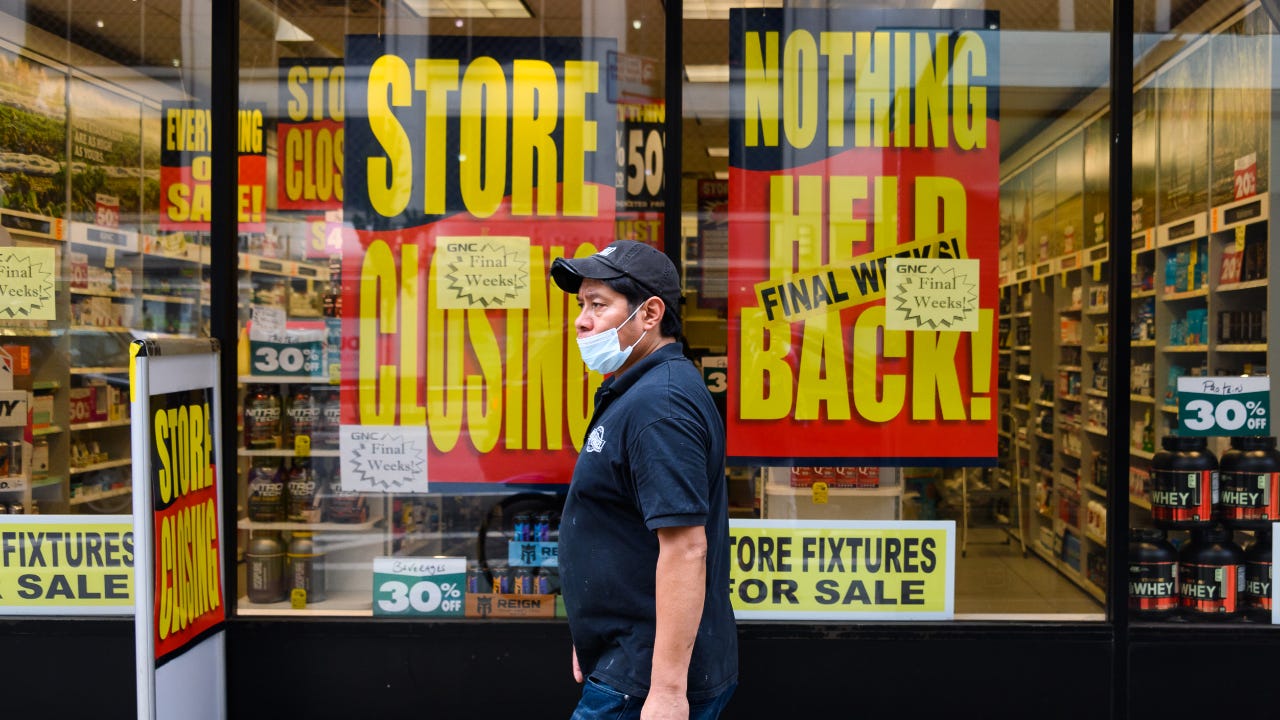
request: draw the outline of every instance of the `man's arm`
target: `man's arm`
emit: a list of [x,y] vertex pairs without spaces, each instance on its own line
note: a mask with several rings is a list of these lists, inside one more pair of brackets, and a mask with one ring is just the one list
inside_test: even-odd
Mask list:
[[705,596],[707,543],[705,530],[702,526],[661,528],[657,530],[659,549],[655,580],[656,630],[649,695],[644,706],[642,718],[688,717],[688,704],[686,695],[690,660],[702,613]]

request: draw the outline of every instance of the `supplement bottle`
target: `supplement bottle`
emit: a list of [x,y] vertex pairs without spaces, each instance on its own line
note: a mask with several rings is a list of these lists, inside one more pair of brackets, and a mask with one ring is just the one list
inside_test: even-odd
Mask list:
[[275,449],[281,446],[281,401],[277,390],[270,385],[256,384],[249,386],[244,402],[243,435],[246,449]]
[[1192,533],[1191,541],[1183,546],[1179,560],[1179,589],[1181,614],[1189,620],[1227,620],[1239,618],[1244,610],[1243,597],[1245,586],[1245,553],[1231,541],[1231,533],[1221,525],[1214,525]]
[[1277,491],[1277,480],[1280,476],[1280,452],[1276,448],[1277,442],[1275,437],[1231,437],[1230,448],[1221,458],[1219,472],[1219,519],[1233,528],[1258,530],[1269,528],[1271,522],[1280,519],[1280,495]]
[[1271,534],[1269,530],[1258,530],[1257,540],[1251,545],[1246,553],[1245,588],[1245,613],[1250,619],[1266,623],[1271,623],[1272,563],[1272,551]]
[[287,599],[288,595],[285,585],[285,547],[278,533],[258,533],[251,537],[246,553],[247,567],[247,595],[250,602],[257,603],[277,602]]
[[1207,448],[1206,438],[1169,435],[1162,438],[1162,450],[1153,457],[1151,478],[1152,488],[1150,497],[1153,521],[1157,527],[1169,529],[1189,529],[1205,527],[1212,523],[1214,509],[1218,495],[1218,462]]
[[283,442],[284,449],[293,449],[296,444],[296,438],[300,436],[307,437],[309,442],[313,442],[313,436],[317,428],[318,420],[321,411],[318,398],[314,394],[309,386],[294,386],[289,398],[285,416]]
[[288,500],[287,520],[298,522],[321,522],[322,516],[320,500],[322,496],[318,491],[318,484],[310,460],[305,458],[294,458],[287,482]]
[[301,589],[305,592],[305,602],[309,604],[325,600],[325,557],[318,549],[312,533],[307,531],[297,531],[292,534],[287,553],[288,575],[290,582],[289,591]]
[[320,412],[316,422],[316,427],[313,437],[313,447],[320,449],[339,449],[341,404],[340,393],[335,390],[316,395],[320,408]]
[[1165,531],[1157,529],[1135,528],[1130,530],[1128,583],[1128,606],[1132,617],[1140,619],[1166,619],[1177,615],[1179,603],[1177,580],[1178,576],[1177,552],[1167,540]]
[[268,458],[255,458],[249,470],[247,481],[247,509],[249,520],[259,522],[274,522],[286,520],[286,505],[285,482],[281,472],[278,459]]

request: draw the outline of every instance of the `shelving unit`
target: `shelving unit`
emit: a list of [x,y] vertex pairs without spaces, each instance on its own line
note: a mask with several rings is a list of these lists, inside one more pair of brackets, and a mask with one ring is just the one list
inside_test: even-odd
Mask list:
[[[1273,75],[1268,52],[1227,56],[1231,42],[1215,43],[1213,35],[1191,44],[1135,87],[1131,227],[1127,257],[1110,258],[1106,240],[1108,120],[1104,111],[1068,131],[1053,146],[1007,170],[1002,184],[1001,327],[1013,335],[1028,310],[1032,327],[1007,344],[1011,360],[1001,365],[1004,408],[1016,419],[1007,435],[1031,453],[1027,539],[1034,552],[1099,599],[1105,582],[1105,502],[1127,473],[1130,526],[1150,525],[1149,480],[1153,456],[1177,425],[1176,380],[1181,375],[1250,375],[1268,372],[1268,342],[1280,329],[1269,308],[1269,281],[1277,266],[1270,254],[1270,180],[1278,169],[1270,146],[1272,92],[1262,89],[1243,99],[1238,78]],[[1109,328],[1108,262],[1126,263],[1131,278],[1129,328]],[[1047,372],[1057,373],[1053,429],[1039,404],[1019,397],[1018,387],[1043,383]],[[1267,23],[1257,9],[1218,32],[1233,35],[1232,42],[1268,38]],[[1129,383],[1106,377],[1109,341],[1129,342]],[[1127,393],[1132,426],[1108,427],[1106,403],[1109,393]],[[1126,432],[1128,458],[1106,458],[1106,436]],[[1226,445],[1219,440],[1209,446],[1219,457]],[[1179,104],[1177,113],[1160,110],[1167,103]],[[1228,79],[1220,83],[1209,76],[1219,72]]]

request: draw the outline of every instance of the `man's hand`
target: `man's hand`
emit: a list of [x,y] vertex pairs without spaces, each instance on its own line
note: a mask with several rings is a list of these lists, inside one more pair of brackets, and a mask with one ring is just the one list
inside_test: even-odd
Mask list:
[[670,692],[651,692],[646,698],[642,709],[641,720],[687,720],[690,712],[688,700],[685,694]]
[[578,660],[576,653],[576,647],[571,647],[572,653],[572,671],[575,681],[581,684],[584,680],[584,679]]

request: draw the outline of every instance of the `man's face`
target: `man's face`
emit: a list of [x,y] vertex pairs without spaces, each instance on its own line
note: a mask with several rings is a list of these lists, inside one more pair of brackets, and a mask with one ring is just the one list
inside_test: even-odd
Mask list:
[[637,323],[628,323],[628,327],[619,327],[632,314],[625,297],[610,288],[603,281],[592,279],[584,279],[576,296],[580,311],[575,321],[575,328],[578,338],[588,337],[615,328],[619,329],[620,348],[628,346],[640,335],[639,331],[632,332],[630,326]]

